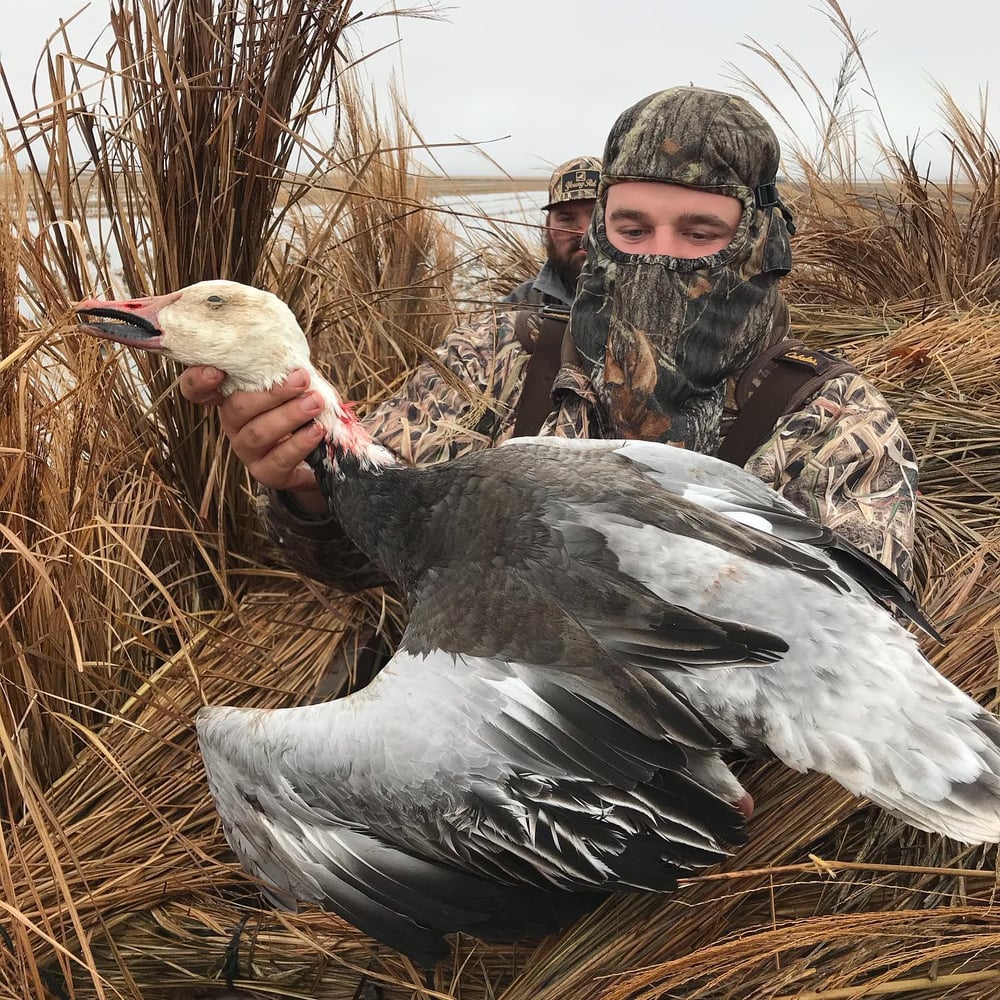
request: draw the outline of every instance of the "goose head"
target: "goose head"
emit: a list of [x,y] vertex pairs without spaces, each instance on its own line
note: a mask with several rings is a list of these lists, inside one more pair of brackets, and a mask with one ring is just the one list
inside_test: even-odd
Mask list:
[[86,300],[75,308],[84,329],[102,338],[165,355],[184,365],[212,365],[227,374],[221,390],[226,396],[236,390],[269,389],[297,367],[311,368],[309,346],[290,307],[272,293],[231,281],[209,280],[163,295],[112,301]]
[[321,395],[325,407],[316,420],[326,428],[328,440],[335,450],[353,455],[366,467],[381,466],[395,462],[391,454],[371,440],[350,407],[312,365],[307,341],[291,309],[273,293],[232,281],[209,279],[164,295],[118,300],[84,300],[75,307],[82,329],[103,339],[162,354],[184,365],[212,365],[225,373],[223,396],[238,390],[256,391],[270,389],[298,367],[310,373],[310,388]]

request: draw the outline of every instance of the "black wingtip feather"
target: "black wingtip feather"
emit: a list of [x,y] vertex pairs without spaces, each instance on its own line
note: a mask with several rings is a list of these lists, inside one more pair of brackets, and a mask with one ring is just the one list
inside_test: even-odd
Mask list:
[[840,569],[849,575],[868,591],[874,598],[891,610],[895,609],[939,644],[944,645],[945,641],[930,619],[923,612],[915,595],[895,574],[879,561],[868,555],[834,532],[830,532],[826,547],[830,556]]

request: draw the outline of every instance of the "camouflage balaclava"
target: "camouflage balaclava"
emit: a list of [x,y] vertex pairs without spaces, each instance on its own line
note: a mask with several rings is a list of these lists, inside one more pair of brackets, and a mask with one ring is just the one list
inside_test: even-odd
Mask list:
[[[781,303],[777,280],[791,268],[790,217],[774,190],[780,150],[774,131],[745,100],[723,93],[685,86],[651,95],[621,114],[607,140],[597,209],[588,236],[588,253],[572,311],[571,329],[574,343],[597,396],[605,435],[663,441],[711,454],[717,453],[727,377],[740,372],[770,341],[773,315]],[[733,241],[719,252],[695,259],[628,253],[613,247],[606,236],[604,213],[609,186],[626,181],[662,181],[738,198],[744,209]]]

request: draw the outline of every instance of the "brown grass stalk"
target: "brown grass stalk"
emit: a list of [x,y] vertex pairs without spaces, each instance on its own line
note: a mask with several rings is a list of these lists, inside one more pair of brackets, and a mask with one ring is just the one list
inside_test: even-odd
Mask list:
[[[319,361],[353,397],[369,402],[392,392],[459,312],[455,299],[492,296],[535,268],[535,230],[512,240],[488,231],[495,253],[484,260],[435,207],[411,155],[420,138],[399,102],[383,115],[365,87],[345,77],[347,35],[363,30],[349,3],[183,3],[115,2],[109,51],[89,57],[47,55],[55,103],[22,112],[13,137],[29,165],[20,173],[8,158],[0,242],[0,717],[4,816],[0,823],[0,995],[187,999],[216,982],[233,926],[249,912],[239,981],[274,994],[350,1000],[365,970],[382,982],[389,1000],[436,994],[461,1000],[676,997],[726,1000],[883,995],[977,997],[999,995],[992,961],[1000,940],[994,904],[996,854],[916,833],[823,780],[768,764],[738,765],[758,804],[750,843],[719,870],[690,880],[671,897],[621,896],[550,940],[492,947],[462,938],[429,992],[412,966],[328,914],[258,912],[259,899],[226,850],[204,783],[191,718],[203,702],[289,706],[350,685],[359,634],[403,610],[380,591],[345,599],[277,568],[254,526],[249,482],[220,440],[214,419],[179,402],[172,369],[123,359],[71,331],[75,297],[95,290],[158,291],[202,277],[224,275],[268,285],[289,300],[307,328]],[[845,351],[892,400],[921,457],[919,579],[925,603],[949,644],[927,650],[936,665],[987,705],[997,705],[1000,620],[1000,321],[996,308],[996,148],[981,117],[963,115],[942,95],[955,158],[951,180],[931,186],[904,153],[887,161],[893,176],[877,186],[857,176],[851,88],[864,73],[860,42],[849,34],[835,94],[821,99],[805,64],[785,74],[815,106],[819,149],[800,156],[798,271],[788,285],[796,326],[812,343]]]

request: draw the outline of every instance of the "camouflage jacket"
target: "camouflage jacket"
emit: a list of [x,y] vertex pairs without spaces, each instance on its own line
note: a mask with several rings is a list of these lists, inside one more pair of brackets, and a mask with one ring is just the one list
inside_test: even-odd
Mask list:
[[[751,456],[745,468],[815,519],[832,528],[889,567],[907,584],[911,583],[917,465],[913,453],[892,409],[874,386],[861,375],[853,373],[830,379],[816,396],[779,420],[771,437]],[[454,378],[446,378],[438,367],[426,363],[415,372],[400,395],[379,404],[363,420],[372,435],[406,462],[415,465],[433,464],[498,444],[510,436],[528,355],[515,334],[513,313],[454,330],[437,350],[438,361]],[[350,591],[384,581],[379,573],[345,537],[335,519],[321,519],[302,510],[288,494],[262,494],[259,505],[268,532],[289,565],[309,576]],[[602,437],[592,391],[581,369],[566,362],[554,386],[555,407],[541,433],[567,437]],[[734,419],[735,394],[731,390],[723,430]]]

